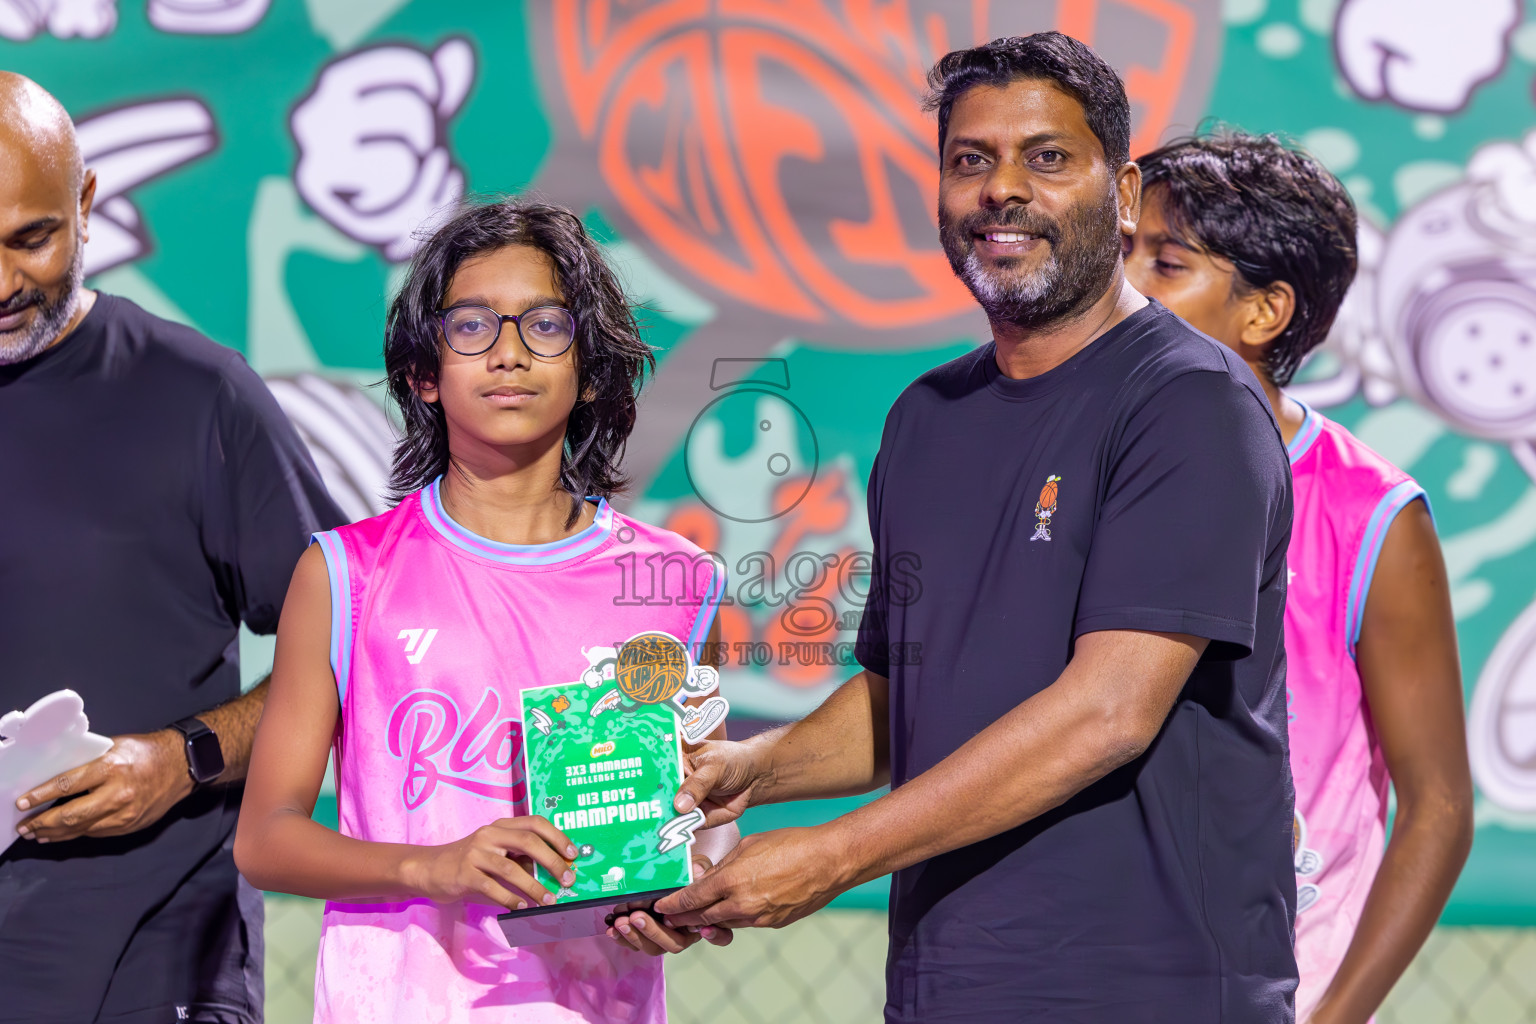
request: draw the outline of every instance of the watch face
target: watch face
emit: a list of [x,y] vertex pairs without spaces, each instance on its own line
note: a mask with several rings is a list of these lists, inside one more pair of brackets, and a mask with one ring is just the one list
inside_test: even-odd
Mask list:
[[224,771],[224,763],[217,735],[209,730],[189,739],[187,749],[189,768],[194,779],[199,783],[211,782]]

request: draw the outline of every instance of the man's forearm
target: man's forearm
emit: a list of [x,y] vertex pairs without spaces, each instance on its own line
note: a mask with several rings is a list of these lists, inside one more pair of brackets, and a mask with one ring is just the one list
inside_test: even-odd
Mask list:
[[826,826],[842,833],[838,847],[850,851],[843,882],[858,884],[943,853],[987,839],[1041,815],[1144,752],[1161,727],[1179,691],[1205,647],[1205,641],[1150,633],[1103,633],[1080,637],[1077,655],[1058,681],[1018,705],[925,773]]
[[937,855],[992,837],[1048,811],[1118,766],[1119,759],[1102,756],[1091,717],[1058,719],[1048,732],[1039,719],[1052,718],[1044,692],[1005,715],[927,772],[828,825],[844,833],[845,848],[858,851],[847,867],[854,873],[847,883],[857,885]]
[[270,674],[242,696],[197,715],[218,737],[225,767],[217,782],[228,783],[245,779],[256,729],[260,720],[269,687]]
[[1363,1024],[1374,1013],[1423,944],[1440,915],[1469,852],[1472,839],[1471,809],[1443,799],[1422,811],[1400,801],[1392,836],[1347,952],[1311,1019],[1319,1024]]
[[757,749],[764,780],[753,789],[753,804],[846,796],[868,792],[889,782],[888,680],[864,670],[834,691],[822,705],[803,719],[759,735],[745,742]]

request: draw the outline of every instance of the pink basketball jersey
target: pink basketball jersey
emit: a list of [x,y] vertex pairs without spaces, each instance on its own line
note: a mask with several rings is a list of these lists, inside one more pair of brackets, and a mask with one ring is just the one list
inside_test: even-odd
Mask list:
[[1366,702],[1354,656],[1367,596],[1383,541],[1398,512],[1425,493],[1409,476],[1366,447],[1342,427],[1307,408],[1305,421],[1289,447],[1294,483],[1294,524],[1288,554],[1290,578],[1285,617],[1291,760],[1296,792],[1295,857],[1298,890],[1296,948],[1300,976],[1295,1019],[1305,1020],[1327,988],[1347,950],[1383,855],[1389,778]]
[[[334,746],[340,832],[367,841],[429,845],[450,843],[497,819],[531,814],[522,765],[521,688],[580,680],[617,645],[642,630],[662,630],[689,644],[696,655],[708,632],[725,587],[724,570],[681,536],[624,517],[599,500],[594,524],[572,537],[545,545],[510,546],[475,535],[445,515],[436,482],[379,516],[317,536],[330,573],[332,604],[331,660],[341,700],[341,720]],[[511,949],[496,924],[497,908],[468,903],[441,905],[421,899],[389,904],[326,904],[314,994],[316,1022],[427,1024],[431,1022],[663,1022],[666,1015],[661,960],[622,949],[605,936]]]

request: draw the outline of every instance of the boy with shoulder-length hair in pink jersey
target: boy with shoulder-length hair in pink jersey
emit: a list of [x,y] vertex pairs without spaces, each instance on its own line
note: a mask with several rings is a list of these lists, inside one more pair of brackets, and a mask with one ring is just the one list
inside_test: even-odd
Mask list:
[[[1144,183],[1142,214],[1135,235],[1126,240],[1126,271],[1134,286],[1242,356],[1263,385],[1288,447],[1294,482],[1294,522],[1288,553],[1290,579],[1285,618],[1291,764],[1296,790],[1297,956],[1300,973],[1296,1017],[1299,1024],[1362,1024],[1370,1018],[1435,924],[1471,847],[1471,794],[1458,657],[1443,560],[1424,492],[1412,479],[1337,425],[1282,392],[1308,352],[1323,342],[1356,271],[1356,213],[1346,191],[1314,158],[1271,137],[1225,132],[1176,142],[1139,159]],[[1390,842],[1384,841],[1389,779],[1398,802]]]
[[[318,536],[296,569],[279,625],[271,692],[254,748],[234,852],[242,873],[261,888],[326,899],[314,998],[316,1022],[662,1022],[667,1014],[659,952],[677,952],[700,938],[724,945],[729,929],[676,932],[641,910],[620,917],[607,936],[511,949],[496,924],[499,911],[558,901],[532,875],[535,861],[567,885],[581,869],[579,846],[529,806],[521,761],[520,689],[582,679],[599,650],[645,630],[661,630],[688,643],[704,662],[719,648],[715,613],[726,585],[722,566],[684,538],[617,513],[607,501],[624,486],[619,459],[635,419],[637,386],[653,362],[618,280],[578,218],[566,209],[525,200],[466,205],[421,245],[386,319],[385,355],[389,392],[404,418],[390,482],[398,502],[390,512]],[[340,829],[334,832],[309,819],[333,749]],[[716,862],[738,839],[733,826],[702,831],[694,848],[696,871]],[[693,568],[679,586],[673,571],[648,591],[623,568],[680,561]]]

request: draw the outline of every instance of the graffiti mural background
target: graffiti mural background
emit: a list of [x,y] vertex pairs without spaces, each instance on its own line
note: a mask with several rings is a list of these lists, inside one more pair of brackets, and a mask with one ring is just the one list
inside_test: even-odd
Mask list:
[[[1422,480],[1436,509],[1454,589],[1480,798],[1478,843],[1447,920],[1536,924],[1536,630],[1536,13],[1527,0],[776,0],[551,0],[490,4],[419,0],[0,0],[0,66],[33,76],[69,106],[101,183],[86,262],[93,282],[239,349],[272,384],[347,510],[360,517],[379,509],[391,428],[374,391],[385,302],[420,229],[461,193],[537,190],[579,210],[620,262],[661,360],[630,449],[634,513],[683,532],[724,557],[736,582],[721,621],[732,654],[724,677],[738,714],[771,721],[805,713],[845,676],[869,561],[863,490],[887,407],[911,378],[983,340],[986,331],[936,245],[933,122],[918,109],[926,68],[945,50],[995,36],[1056,27],[1092,42],[1126,76],[1138,151],[1211,118],[1296,137],[1341,176],[1363,211],[1364,271],[1327,350],[1310,363],[1297,390]],[[266,647],[249,643],[247,672],[263,669]]]

